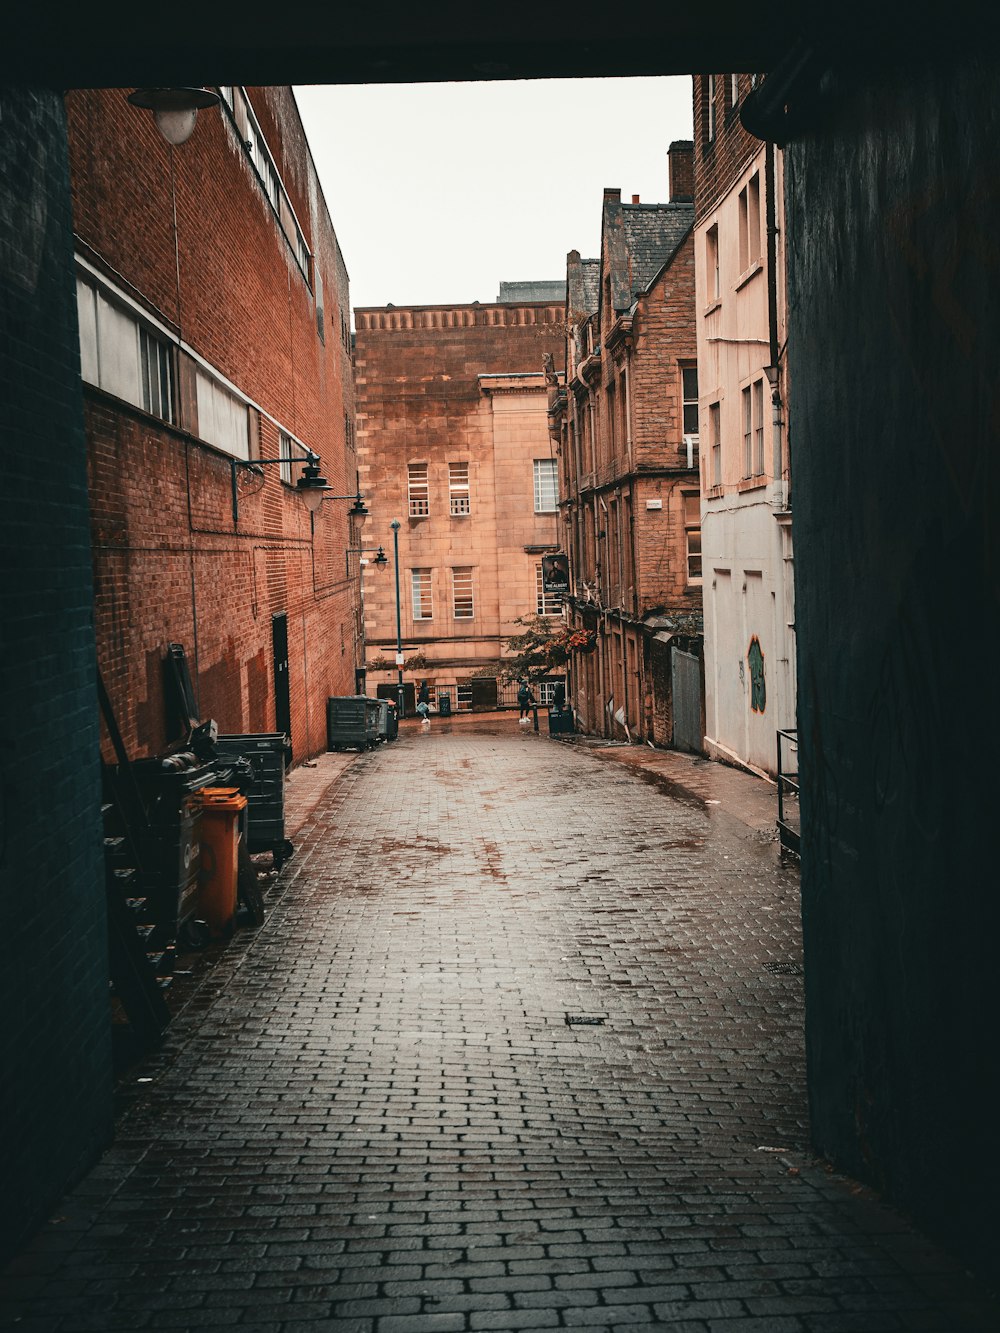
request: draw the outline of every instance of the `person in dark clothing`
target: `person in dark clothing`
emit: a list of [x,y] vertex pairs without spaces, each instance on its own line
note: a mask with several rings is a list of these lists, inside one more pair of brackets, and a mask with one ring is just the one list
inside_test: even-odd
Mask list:
[[421,716],[424,725],[430,725],[429,721],[430,701],[429,689],[426,680],[420,683],[417,699],[416,710]]
[[519,709],[519,723],[524,723],[530,721],[530,710],[536,703],[535,696],[526,681],[521,681],[517,694]]
[[553,710],[557,712],[562,712],[565,706],[565,685],[562,681],[558,681],[554,688],[553,697]]

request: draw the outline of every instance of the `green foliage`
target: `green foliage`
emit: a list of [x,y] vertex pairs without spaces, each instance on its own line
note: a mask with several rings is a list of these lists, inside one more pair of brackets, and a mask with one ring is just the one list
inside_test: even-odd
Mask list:
[[503,660],[502,679],[509,681],[522,678],[531,681],[538,681],[554,670],[566,666],[572,653],[591,650],[596,644],[596,633],[584,630],[572,630],[564,624],[554,626],[546,617],[519,617],[515,623],[525,626],[524,632],[509,638],[505,647],[516,656]]

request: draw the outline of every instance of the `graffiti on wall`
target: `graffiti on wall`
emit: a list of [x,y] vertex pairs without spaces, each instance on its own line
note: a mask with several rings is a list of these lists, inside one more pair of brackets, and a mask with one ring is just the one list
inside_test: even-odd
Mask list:
[[750,673],[751,689],[750,698],[751,707],[754,712],[764,714],[766,705],[766,691],[764,657],[758,636],[754,635],[751,639],[747,655],[747,661]]

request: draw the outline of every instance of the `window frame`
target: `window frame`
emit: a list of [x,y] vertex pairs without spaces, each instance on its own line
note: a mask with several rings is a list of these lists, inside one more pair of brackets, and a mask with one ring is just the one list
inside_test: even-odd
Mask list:
[[[685,534],[687,585],[692,586],[702,585],[703,581],[700,499],[700,492],[681,491]],[[688,501],[697,501],[698,509],[696,523],[688,511]],[[697,561],[697,573],[692,573],[692,564]],[[692,543],[696,541],[697,549],[692,549]]]
[[429,465],[425,463],[407,463],[407,487],[408,517],[413,518],[425,518],[430,516],[429,499]]
[[710,445],[712,469],[712,487],[722,487],[722,443],[721,420],[721,401],[717,400],[709,406]]
[[764,378],[758,378],[752,386],[753,392],[753,424],[754,438],[753,442],[754,456],[754,476],[762,476],[765,472],[764,419]]
[[561,594],[544,592],[544,586],[543,565],[539,562],[535,567],[535,591],[536,615],[545,617],[562,616],[563,598]]
[[471,489],[470,466],[468,461],[448,462],[449,508],[450,517],[468,517],[471,513]]
[[[474,567],[464,566],[451,568],[452,592],[452,616],[454,620],[471,620],[475,618]],[[461,577],[462,592],[460,597],[460,575]],[[469,609],[460,611],[460,605]],[[467,584],[467,597],[464,591]]]
[[[534,514],[556,514],[559,509],[559,490],[558,461],[553,458],[535,458],[533,462],[533,480]],[[552,503],[550,507],[543,507],[546,499],[544,479],[547,475],[551,483]]]
[[414,623],[423,623],[433,619],[433,586],[432,569],[423,567],[410,569],[411,612]]
[[721,299],[721,267],[718,224],[714,223],[706,229],[705,235],[706,241],[706,286],[709,298],[709,305],[713,304]]

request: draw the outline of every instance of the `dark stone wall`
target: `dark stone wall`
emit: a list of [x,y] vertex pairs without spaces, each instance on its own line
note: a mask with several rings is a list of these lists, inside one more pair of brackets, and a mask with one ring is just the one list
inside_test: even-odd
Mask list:
[[998,551],[1000,387],[1000,259],[996,228],[1000,202],[1000,117],[995,70],[970,65],[889,71],[834,82],[814,129],[788,147],[786,159],[791,373],[797,422],[793,448],[808,1059],[814,1142],[840,1167],[875,1184],[982,1269],[991,1269],[1000,1250],[996,1209],[995,1058],[998,1025],[996,824]]
[[0,568],[0,939],[4,953],[0,976],[0,1067],[3,1071],[0,1124],[3,1159],[0,1253],[40,1220],[67,1183],[92,1162],[110,1136],[112,1091],[88,507],[65,123],[62,98],[48,91],[0,90],[0,398],[4,405],[1,456],[3,505]]

